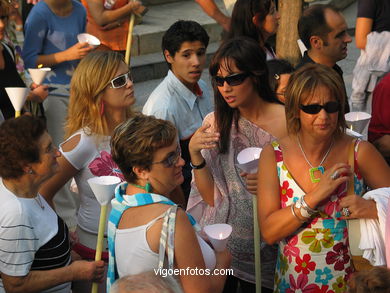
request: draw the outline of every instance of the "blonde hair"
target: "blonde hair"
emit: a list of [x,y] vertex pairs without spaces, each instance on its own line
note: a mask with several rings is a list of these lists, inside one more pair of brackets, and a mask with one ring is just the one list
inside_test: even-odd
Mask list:
[[306,64],[297,70],[290,76],[289,83],[286,89],[286,99],[285,108],[287,128],[288,133],[293,134],[297,134],[301,128],[300,119],[300,105],[313,95],[315,90],[322,86],[329,90],[332,97],[334,97],[339,104],[338,118],[337,127],[335,132],[336,136],[340,135],[345,132],[346,124],[344,114],[344,108],[346,96],[344,87],[340,77],[333,69],[327,66],[318,64]]
[[[65,125],[65,138],[67,138],[80,129],[88,130],[89,134],[108,135],[108,129],[105,115],[101,113],[102,101],[101,99],[103,91],[112,79],[114,78],[120,64],[124,61],[122,55],[116,52],[110,51],[96,51],[89,54],[81,60],[75,71],[71,80],[70,89],[70,98],[67,117]],[[126,118],[132,117],[132,111],[130,106],[126,113]]]

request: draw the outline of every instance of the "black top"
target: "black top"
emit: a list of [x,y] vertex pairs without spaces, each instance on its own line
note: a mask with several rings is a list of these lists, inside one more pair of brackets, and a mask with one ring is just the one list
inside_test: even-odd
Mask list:
[[24,87],[26,86],[17,71],[13,56],[11,56],[7,48],[5,48],[6,45],[2,42],[3,47],[4,47],[2,52],[5,66],[4,69],[0,70],[0,108],[2,112],[5,119],[8,119],[15,116],[15,112],[11,102],[4,88],[7,87]]
[[[345,108],[344,106],[345,113],[346,113],[350,112],[350,108],[349,106],[347,94],[345,85],[343,77],[343,72],[341,68],[341,67],[336,64],[332,67],[337,73],[341,78],[342,83],[344,88],[346,100],[345,101]],[[297,65],[295,69],[297,69],[308,63],[316,63],[315,61],[310,58],[306,51],[304,54],[303,58],[302,58],[300,63]]]
[[390,31],[390,0],[358,0],[358,10],[357,17],[368,18],[373,19],[373,24],[372,31],[379,32],[386,31]]
[[56,235],[44,245],[36,251],[34,260],[30,270],[49,270],[63,267],[67,265],[70,261],[71,254],[70,256],[71,249],[69,237],[69,232],[67,227],[64,221],[57,215],[58,221],[58,231]]

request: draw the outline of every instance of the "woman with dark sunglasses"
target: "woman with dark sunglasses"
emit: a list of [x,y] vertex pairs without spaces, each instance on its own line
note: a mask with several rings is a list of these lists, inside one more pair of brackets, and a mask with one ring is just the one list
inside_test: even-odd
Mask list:
[[[316,292],[327,292],[331,290],[344,293],[347,289],[347,281],[353,271],[348,241],[347,219],[366,218],[377,219],[377,210],[375,202],[361,197],[366,185],[372,189],[390,186],[390,170],[383,158],[371,144],[365,141],[355,140],[345,134],[346,125],[344,116],[345,94],[340,77],[329,67],[317,64],[309,64],[302,67],[292,74],[286,92],[286,118],[289,135],[264,148],[259,162],[258,191],[258,201],[261,203],[258,208],[260,230],[265,241],[270,244],[279,243],[279,253],[275,279],[275,291],[285,292],[297,290]],[[354,194],[348,194],[348,183],[353,179],[354,185]],[[354,158],[354,170],[348,164],[350,155],[351,162]]]
[[[284,115],[284,108],[276,98],[269,85],[265,52],[259,48],[256,42],[249,38],[241,37],[227,41],[221,46],[214,56],[210,66],[210,72],[213,82],[215,111],[204,118],[203,126],[192,137],[189,148],[195,181],[192,188],[188,205],[188,210],[198,217],[201,226],[216,223],[227,223],[233,226],[233,231],[228,243],[228,247],[233,256],[232,265],[234,276],[229,276],[225,288],[225,292],[236,292],[239,282],[243,292],[255,292],[255,275],[252,200],[252,194],[256,194],[257,184],[257,174],[247,174],[238,169],[236,158],[238,153],[246,147],[262,147],[279,137],[286,135]],[[261,252],[262,262],[262,280],[263,292],[272,292],[274,270],[276,259],[276,248],[265,245]]]
[[[78,240],[72,249],[84,259],[94,259],[100,211],[100,206],[86,180],[95,176],[113,175],[123,179],[123,175],[111,158],[110,139],[115,127],[132,116],[131,106],[135,103],[134,88],[129,69],[125,63],[121,54],[109,51],[97,51],[89,54],[80,62],[73,75],[70,87],[70,99],[67,119],[65,126],[66,140],[60,146],[60,151],[62,155],[58,160],[60,171],[42,187],[41,193],[50,203],[58,191],[73,177],[77,185],[80,202],[80,206],[76,215],[67,215],[77,227],[76,233]],[[73,284],[73,292],[89,292],[91,283],[83,282]],[[104,250],[103,259],[107,261],[108,253]],[[105,292],[105,285],[101,284],[100,292]],[[58,193],[56,200],[60,201],[62,193]]]
[[214,269],[225,269],[229,267],[231,258],[228,251],[214,252],[210,247],[198,234],[198,226],[192,217],[188,215],[173,202],[172,193],[184,180],[182,173],[184,162],[181,156],[176,129],[171,122],[140,114],[128,120],[116,128],[111,141],[112,155],[113,160],[117,163],[126,181],[118,186],[115,191],[115,197],[112,201],[112,211],[109,218],[108,239],[110,257],[107,284],[107,292],[109,292],[111,284],[119,277],[151,271],[162,276],[168,274],[172,275],[174,268],[185,293],[193,292],[216,293],[221,292],[226,278],[226,274],[217,275],[219,271],[214,274]]

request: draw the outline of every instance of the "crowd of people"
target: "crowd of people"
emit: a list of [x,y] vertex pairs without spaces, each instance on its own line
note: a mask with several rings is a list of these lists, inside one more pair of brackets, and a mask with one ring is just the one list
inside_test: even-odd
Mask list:
[[[390,94],[390,58],[375,77],[375,88],[372,92],[372,117],[368,130],[368,141],[348,135],[345,114],[370,102],[348,98],[342,70],[337,62],[347,57],[347,45],[352,42],[344,16],[332,5],[314,4],[305,9],[297,24],[300,39],[307,48],[300,63],[295,66],[277,56],[270,40],[277,32],[280,16],[275,0],[224,0],[230,16],[225,15],[212,1],[195,1],[227,31],[209,66],[213,96],[201,76],[205,68],[209,35],[200,24],[191,20],[177,20],[165,31],[161,42],[162,52],[168,67],[167,75],[152,92],[139,114],[132,109],[136,96],[131,70],[124,60],[129,15],[133,14],[139,19],[149,10],[139,1],[105,0],[51,0],[33,1],[24,29],[25,39],[21,54],[26,68],[52,67],[42,86],[32,83],[19,73],[15,51],[8,37],[8,20],[15,9],[9,1],[0,1],[0,292],[91,292],[94,283],[98,283],[97,292],[220,292],[224,293],[253,292],[388,292],[390,285],[390,249],[390,122],[387,107]],[[384,1],[360,0],[356,29],[356,42],[364,56],[378,49],[376,39],[384,39],[390,30],[388,4]],[[100,205],[87,181],[97,176],[116,176],[119,181],[109,205],[101,260],[96,260]],[[361,257],[352,255],[352,223],[364,225],[376,243]],[[203,228],[218,223],[228,224],[233,228],[225,248],[214,247]],[[30,87],[23,116],[17,118],[5,87],[26,87]],[[237,155],[246,148],[262,148],[256,171],[247,172],[238,164]],[[100,48],[78,42],[77,35],[87,31],[101,39]],[[31,111],[31,103],[44,104],[40,112]],[[366,57],[356,68],[368,68]],[[262,236],[258,244],[255,231],[258,227]],[[161,272],[181,272],[167,276]]]

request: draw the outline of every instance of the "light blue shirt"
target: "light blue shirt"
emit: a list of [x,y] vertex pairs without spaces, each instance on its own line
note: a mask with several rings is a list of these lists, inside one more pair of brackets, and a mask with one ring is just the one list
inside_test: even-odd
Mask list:
[[151,94],[148,99],[143,108],[143,114],[148,115],[152,115],[158,118],[170,121],[174,124],[178,131],[179,139],[181,140],[188,139],[202,124],[203,118],[209,113],[213,111],[213,106],[209,90],[205,82],[201,80],[199,80],[198,84],[202,92],[202,96],[197,96],[192,92],[169,70],[168,74],[164,79]]

